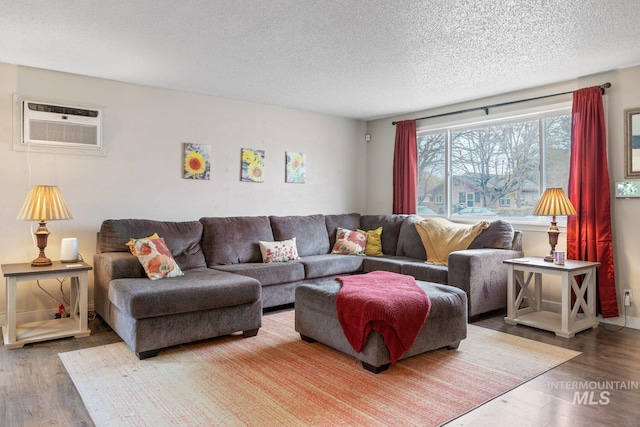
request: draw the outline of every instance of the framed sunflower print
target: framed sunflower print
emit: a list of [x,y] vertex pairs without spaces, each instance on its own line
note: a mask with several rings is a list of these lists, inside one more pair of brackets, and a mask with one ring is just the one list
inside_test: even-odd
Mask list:
[[265,150],[243,149],[241,151],[241,181],[246,182],[251,182],[260,183],[264,182],[265,173],[264,168]]
[[292,152],[286,152],[285,183],[305,183],[305,157],[304,153]]
[[210,145],[205,145],[190,143],[183,143],[184,160],[183,161],[183,178],[187,179],[206,180],[210,180]]

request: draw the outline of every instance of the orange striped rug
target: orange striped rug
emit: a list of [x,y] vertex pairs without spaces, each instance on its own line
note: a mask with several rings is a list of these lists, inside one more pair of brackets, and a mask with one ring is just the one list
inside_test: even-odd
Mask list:
[[59,354],[96,426],[158,426],[162,425],[217,426],[300,426],[307,425],[330,426],[428,426],[441,424],[576,356],[577,352],[470,325],[467,338],[457,350],[438,350],[400,361],[387,371],[376,375],[364,370],[357,360],[320,344],[303,342],[294,330],[293,310],[265,316],[258,336],[246,339],[236,335],[163,350],[158,357],[139,361],[124,342]]

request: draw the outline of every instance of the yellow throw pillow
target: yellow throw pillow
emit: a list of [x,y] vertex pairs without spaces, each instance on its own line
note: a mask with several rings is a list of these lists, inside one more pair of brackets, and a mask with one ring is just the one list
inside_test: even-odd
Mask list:
[[458,224],[439,217],[422,219],[414,224],[425,248],[427,255],[426,263],[437,265],[447,265],[449,253],[456,251],[467,249],[470,244],[481,232],[489,226],[489,221],[482,221],[476,224]]
[[[367,237],[367,241],[365,249],[365,255],[370,256],[383,256],[382,247],[381,236],[383,228],[380,227],[374,230],[366,231]],[[357,230],[360,232],[366,232],[361,230]]]
[[132,255],[137,256],[137,253],[135,247],[135,240],[149,240],[158,239],[159,237],[157,233],[153,233],[153,234],[147,237],[142,238],[138,239],[131,238],[125,245],[128,247]]

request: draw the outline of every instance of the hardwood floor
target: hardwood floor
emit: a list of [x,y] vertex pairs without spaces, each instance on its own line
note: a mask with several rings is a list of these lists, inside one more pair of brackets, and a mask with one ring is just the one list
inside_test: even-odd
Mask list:
[[[637,426],[640,422],[637,415],[637,404],[640,393],[639,389],[621,389],[621,385],[637,385],[640,380],[640,330],[626,328],[616,332],[608,332],[614,326],[602,324],[599,328],[582,332],[570,339],[559,338],[551,333],[523,326],[510,326],[503,322],[504,313],[493,313],[474,322],[475,325],[582,352],[582,354],[451,422],[449,426],[574,426]],[[0,426],[93,426],[92,422],[73,384],[61,362],[58,353],[118,342],[120,338],[99,318],[89,321],[91,337],[80,339],[69,338],[28,345],[21,349],[11,350],[0,348]],[[585,383],[588,388],[584,390],[576,388]],[[573,401],[577,392],[581,400]]]
[[581,352],[578,356],[451,422],[446,426],[516,426],[520,427],[539,426],[640,426],[637,406],[640,396],[640,330],[627,328],[621,329],[612,325],[602,324],[597,328],[584,331],[569,339],[557,337],[552,333],[520,325],[514,326],[503,323],[504,313],[493,313],[493,316],[475,321],[476,325]]
[[20,349],[6,350],[3,345],[0,351],[0,425],[8,427],[19,426],[90,426],[94,425],[74,385],[61,362],[58,353],[108,344],[121,341],[117,334],[110,329],[100,318],[89,320],[90,337],[80,339],[68,338],[26,345]]

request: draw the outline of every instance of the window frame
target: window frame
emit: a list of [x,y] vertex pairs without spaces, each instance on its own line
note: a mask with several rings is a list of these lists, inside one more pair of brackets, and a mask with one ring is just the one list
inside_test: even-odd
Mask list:
[[[567,100],[550,103],[545,103],[531,107],[514,110],[491,111],[491,116],[471,117],[455,120],[442,119],[437,123],[425,125],[419,125],[416,130],[416,140],[420,135],[445,132],[444,194],[447,196],[442,201],[445,208],[443,216],[461,222],[472,222],[477,221],[478,217],[464,220],[464,217],[452,217],[453,205],[462,201],[454,202],[454,197],[465,193],[453,194],[451,159],[451,132],[519,122],[530,120],[539,120],[541,129],[539,143],[540,162],[538,168],[543,171],[546,166],[545,139],[542,129],[543,123],[541,119],[558,115],[571,114],[572,110],[572,100]],[[530,217],[502,217],[513,224],[528,226],[537,230],[549,226],[549,218],[538,216]],[[546,187],[546,174],[540,174],[540,195]],[[562,227],[566,226],[566,217],[557,217],[558,225]],[[468,207],[465,199],[464,205]]]

